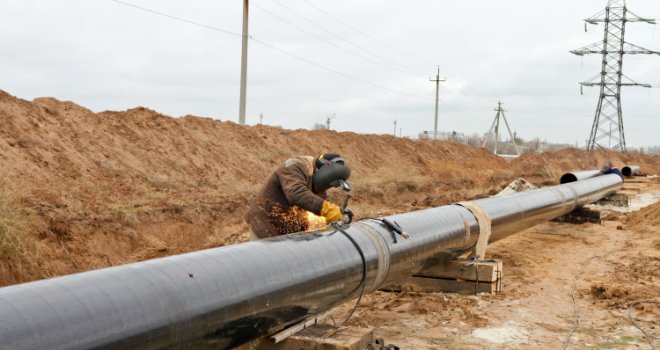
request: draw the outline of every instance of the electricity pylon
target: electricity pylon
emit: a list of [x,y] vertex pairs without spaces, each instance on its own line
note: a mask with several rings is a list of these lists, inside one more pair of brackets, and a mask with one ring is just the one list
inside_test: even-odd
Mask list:
[[326,117],[326,129],[329,130],[330,130],[331,121],[336,118],[336,113],[333,113],[333,114]]
[[499,129],[500,117],[503,119],[507,129],[510,136],[517,155],[520,155],[520,152],[513,133],[512,133],[505,115],[504,113],[505,111],[502,107],[502,103],[498,101],[498,107],[494,110],[498,112],[497,113],[493,122],[491,126],[484,139],[483,145],[481,146],[485,148],[487,143],[491,138],[492,134],[494,137],[494,146],[493,153],[497,155],[497,151],[499,142]]
[[606,9],[585,20],[585,32],[588,24],[596,25],[604,22],[604,40],[569,52],[581,56],[588,54],[602,54],[602,69],[599,74],[581,83],[581,89],[585,86],[600,86],[600,94],[593,123],[587,145],[587,150],[602,149],[610,149],[625,152],[626,148],[621,103],[621,86],[640,86],[650,88],[651,85],[638,83],[625,76],[622,70],[624,54],[653,54],[660,55],[660,52],[649,50],[627,42],[624,39],[626,22],[643,22],[655,24],[655,20],[638,16],[627,9],[625,0],[609,0]]

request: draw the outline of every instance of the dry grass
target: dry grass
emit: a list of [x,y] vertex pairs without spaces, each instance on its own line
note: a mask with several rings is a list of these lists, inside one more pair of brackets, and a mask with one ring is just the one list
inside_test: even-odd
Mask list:
[[18,196],[15,190],[11,189],[6,182],[0,181],[0,261],[9,265],[20,274],[24,269],[32,267],[37,261],[40,254],[36,240],[31,234],[32,229],[29,218],[26,211],[20,207],[17,200]]

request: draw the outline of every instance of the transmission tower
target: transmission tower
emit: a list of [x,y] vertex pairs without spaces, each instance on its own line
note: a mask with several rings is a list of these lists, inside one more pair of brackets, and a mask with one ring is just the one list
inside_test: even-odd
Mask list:
[[333,114],[326,117],[326,129],[329,130],[330,130],[331,122],[336,117],[336,113],[333,113]]
[[485,149],[487,143],[491,138],[492,135],[494,138],[493,142],[494,146],[493,153],[497,155],[497,151],[499,143],[499,131],[500,117],[503,119],[514,147],[517,155],[520,155],[520,152],[513,133],[512,133],[505,115],[504,113],[505,111],[502,106],[502,102],[498,102],[498,107],[494,110],[498,112],[497,113],[490,128],[485,137],[482,145]]
[[604,22],[604,40],[570,52],[580,56],[587,54],[602,54],[602,68],[600,73],[590,79],[580,83],[582,87],[600,86],[600,94],[593,123],[587,145],[587,150],[602,149],[610,149],[625,152],[626,148],[621,103],[621,86],[640,86],[650,88],[651,85],[638,83],[625,76],[622,70],[624,54],[653,54],[660,55],[660,52],[649,50],[627,42],[624,39],[626,22],[643,22],[655,24],[655,20],[638,16],[627,9],[625,0],[609,0],[606,9],[585,20],[585,32],[588,24],[596,25]]

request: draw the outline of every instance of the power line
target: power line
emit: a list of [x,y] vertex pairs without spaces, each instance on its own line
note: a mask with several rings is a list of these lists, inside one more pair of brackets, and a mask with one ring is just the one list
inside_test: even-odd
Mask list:
[[[536,130],[537,129],[548,129],[569,130],[573,131],[576,128],[572,127],[552,126],[540,125],[534,125],[516,124],[517,129],[518,128],[524,128]],[[628,130],[633,131],[652,132],[656,132],[660,131],[660,129],[644,129],[628,128]]]
[[[453,83],[449,81],[448,82],[447,84],[450,88],[449,90],[453,91],[458,95],[476,102],[483,105],[485,107],[486,105],[490,106],[491,104],[480,98],[475,97],[473,97],[478,95],[476,94],[470,94],[472,95],[465,94],[461,92],[459,87]],[[443,70],[444,74],[447,78],[448,79],[450,79],[450,75],[446,74],[446,70]],[[452,85],[455,89],[451,89]]]
[[306,0],[301,0],[309,6],[324,14],[329,17],[342,24],[350,29],[379,44],[386,47],[396,51],[402,54],[433,66],[437,66],[437,64],[415,55],[409,53],[388,44],[369,35],[349,24]]
[[[418,60],[422,62],[436,66],[436,64],[418,56],[410,54],[404,51],[386,43],[360,30],[348,23],[331,14],[306,0],[300,0],[309,6],[329,17],[350,29],[379,44],[407,56]],[[491,107],[491,101],[485,102],[487,101],[473,97],[470,95],[461,93],[460,88],[449,81],[446,85],[453,91],[459,95],[477,102],[490,109]],[[442,69],[443,73],[447,78],[451,78],[449,74],[447,74],[446,70]],[[276,0],[273,1],[279,4]]]
[[[325,66],[267,43],[257,39],[249,35],[249,39],[264,46],[301,61],[321,69],[343,77],[372,87],[410,97],[420,99],[427,100],[427,97],[416,95],[393,89],[361,79]],[[116,3],[138,9],[146,12],[182,22],[234,36],[243,37],[243,35],[209,25],[190,20],[180,17],[171,15],[161,12],[129,3],[119,0],[109,0]]]
[[[251,36],[248,38],[257,43],[308,64],[340,76],[346,79],[352,80],[372,87],[409,97],[426,101],[430,99],[431,97],[412,94],[367,81],[320,64],[298,55],[287,51]],[[233,32],[213,26],[176,16],[168,14],[119,0],[110,0],[116,3],[144,11],[153,14],[200,27],[206,29],[211,30],[238,37],[243,37],[242,34]],[[485,118],[468,113],[449,103],[443,101],[442,107],[446,108],[476,121],[483,122]],[[518,112],[525,112],[541,114],[542,113],[527,111],[515,111]],[[462,95],[462,96],[471,98],[470,96]],[[550,114],[546,112],[542,114]]]
[[484,120],[480,117],[474,115],[463,111],[458,109],[459,108],[455,106],[446,102],[442,102],[442,107],[447,107],[451,110],[458,113],[462,114],[476,121],[483,122]]
[[310,36],[331,46],[341,50],[355,56],[375,64],[413,76],[417,77],[417,74],[412,74],[407,71],[402,70],[392,66],[387,65],[355,52],[352,51],[340,46],[317,35],[308,31],[301,27],[288,21],[280,16],[253,2],[252,5],[273,17],[285,23]]
[[411,69],[396,62],[389,59],[385,58],[349,41],[327,29],[308,19],[294,10],[276,0],[270,0],[280,6],[292,13],[299,18],[308,23],[316,27],[330,35],[342,41],[347,43],[352,46],[371,55],[391,64],[393,64],[409,72],[412,72],[415,77],[418,74],[426,74],[426,73],[418,71],[415,69]]
[[[411,55],[402,50],[387,44],[363,32],[351,25],[313,4],[306,0],[301,0],[309,6],[313,8],[354,31],[384,46],[408,56],[422,61],[426,63],[433,64],[429,61],[414,55]],[[277,0],[271,0],[275,3],[288,10],[300,18],[329,34],[358,48],[372,55],[405,68],[405,66],[400,65],[390,60],[387,60],[376,54],[352,43],[313,22],[286,6],[282,4]],[[486,102],[486,101],[461,92],[461,88],[455,85],[451,81],[446,84],[450,89],[450,90],[463,97],[481,104],[489,109],[491,108],[491,102]],[[426,74],[426,73],[415,70],[411,70],[421,74]],[[443,68],[442,70],[445,76],[449,76]]]
[[221,32],[230,35],[234,36],[243,37],[243,35],[239,33],[233,32],[201,23],[189,20],[184,18],[171,15],[167,14],[147,8],[143,7],[130,3],[119,0],[109,0],[116,3],[127,6],[135,8],[143,11],[162,16],[168,18],[184,22],[195,25],[201,27]]
[[251,37],[250,39],[262,45],[304,62],[317,67],[318,68],[334,73],[348,79],[356,81],[366,85],[385,90],[406,96],[414,98],[422,99],[426,100],[428,98],[418,95],[411,94],[393,89],[373,83],[361,79],[341,72],[331,68],[321,65],[302,57],[276,47],[254,38],[255,37]]
[[[591,116],[593,113],[593,111],[577,112],[562,112],[542,111],[520,110],[509,110],[509,112],[521,114],[529,114],[533,116],[535,114],[546,115],[550,115],[554,116],[561,117],[571,118],[575,116],[579,117],[587,115]],[[660,118],[660,115],[656,116],[648,115],[639,115],[635,116],[629,117],[634,119],[639,118]],[[626,112],[631,113],[635,113],[634,111],[626,110]]]

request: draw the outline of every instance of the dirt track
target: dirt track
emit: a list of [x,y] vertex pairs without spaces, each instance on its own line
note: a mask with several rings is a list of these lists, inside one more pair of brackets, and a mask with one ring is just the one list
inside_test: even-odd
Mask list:
[[[353,171],[354,209],[360,216],[374,216],[418,209],[492,195],[518,176],[540,185],[555,184],[562,171],[600,167],[607,159],[619,164],[639,164],[647,173],[660,174],[660,157],[635,154],[591,153],[571,148],[554,153],[526,154],[510,164],[482,149],[443,142],[413,141],[390,136],[283,129],[266,126],[246,127],[199,117],[171,118],[141,107],[124,112],[94,113],[73,103],[47,98],[25,101],[0,91],[0,169],[0,224],[7,224],[9,234],[0,243],[0,286],[239,242],[246,239],[247,228],[241,217],[267,174],[288,156],[336,151],[348,159]],[[577,284],[580,326],[571,340],[572,347],[604,347],[618,335],[629,337],[615,342],[642,343],[641,336],[625,319],[625,306],[634,299],[658,297],[658,220],[660,209],[657,205],[640,213],[613,218],[603,226],[546,224],[494,244],[488,251],[505,262],[505,292],[496,296],[473,296],[370,293],[352,323],[377,326],[379,335],[404,348],[434,349],[499,347],[510,348],[560,347],[573,321],[571,287],[576,275],[585,268]],[[658,309],[647,305],[636,311],[641,318],[655,320],[645,326],[658,328]],[[500,346],[477,337],[490,335],[510,341]],[[621,247],[625,248],[595,259],[588,258]]]

